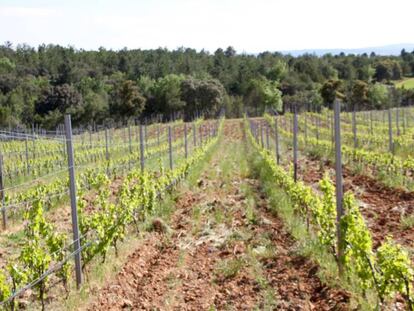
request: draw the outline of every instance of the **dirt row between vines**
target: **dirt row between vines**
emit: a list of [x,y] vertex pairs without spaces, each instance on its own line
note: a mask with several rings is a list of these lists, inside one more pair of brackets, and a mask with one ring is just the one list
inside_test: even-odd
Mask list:
[[250,177],[240,121],[226,121],[224,136],[210,162],[206,164],[195,185],[185,184],[179,187],[174,212],[169,222],[165,223],[157,219],[153,221],[153,231],[148,234],[143,244],[131,254],[114,280],[102,288],[95,299],[86,309],[91,310],[119,310],[123,309],[140,310],[225,310],[229,309],[244,310],[260,309],[301,310],[346,310],[349,297],[345,292],[327,287],[317,278],[318,266],[297,253],[297,244],[286,231],[280,218],[269,210],[269,203],[260,191],[260,183]]
[[[389,236],[399,243],[414,250],[414,192],[410,192],[400,188],[396,188],[387,186],[372,176],[371,168],[367,167],[361,173],[357,173],[352,168],[352,164],[343,165],[344,191],[351,191],[355,196],[358,202],[361,211],[372,234],[375,249]],[[315,189],[319,188],[318,183],[327,172],[331,176],[331,180],[335,183],[335,178],[334,163],[324,160],[311,157],[301,152],[298,160],[299,178]],[[289,165],[293,163],[293,156],[291,147],[282,151],[282,162],[286,169],[289,169]],[[281,126],[285,125],[284,129],[288,131],[291,130],[282,122]]]
[[[359,174],[353,172],[347,164],[343,169],[344,183],[344,191],[350,191],[355,195],[363,215],[372,234],[375,243],[374,247],[378,247],[380,243],[389,235],[393,237],[396,241],[408,247],[413,248],[414,234],[414,225],[403,225],[402,219],[414,214],[414,193],[395,188],[390,188],[374,178],[367,175]],[[313,159],[306,157],[300,159],[298,163],[300,177],[304,182],[317,188],[320,181],[328,170],[333,179],[334,173],[333,164],[325,161]]]

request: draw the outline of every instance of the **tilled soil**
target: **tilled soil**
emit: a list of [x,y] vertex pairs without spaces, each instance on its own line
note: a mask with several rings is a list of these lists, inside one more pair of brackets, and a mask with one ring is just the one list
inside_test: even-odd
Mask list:
[[[196,186],[181,186],[175,205],[175,210],[168,225],[169,230],[156,230],[148,234],[144,243],[130,255],[122,269],[113,281],[102,289],[87,310],[254,310],[347,310],[349,295],[344,291],[330,288],[316,277],[319,267],[298,253],[296,242],[285,229],[282,220],[274,213],[270,212],[269,203],[261,192],[259,182],[249,177],[246,151],[242,144],[242,132],[236,121],[226,121],[224,137],[211,161],[205,167]],[[154,228],[162,228],[155,223]]]
[[[365,175],[355,174],[348,168],[344,167],[343,171],[345,191],[352,191],[358,200],[363,215],[372,234],[375,243],[374,247],[378,247],[379,245],[388,235],[393,237],[397,242],[410,248],[414,247],[414,226],[403,226],[401,219],[414,214],[414,193],[405,191],[401,189],[391,188],[384,185],[380,182],[371,177]],[[332,164],[328,163],[321,168],[320,161],[307,158],[299,162],[299,168],[303,169],[300,175],[304,182],[315,185],[322,178],[327,169],[332,169]]]

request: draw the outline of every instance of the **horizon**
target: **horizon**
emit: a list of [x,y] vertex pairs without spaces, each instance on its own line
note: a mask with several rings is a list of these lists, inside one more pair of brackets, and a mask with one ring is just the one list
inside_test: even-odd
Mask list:
[[[303,0],[276,3],[269,0],[258,0],[253,6],[248,0],[218,0],[206,1],[174,0],[141,1],[125,0],[114,2],[109,0],[95,1],[87,1],[75,0],[70,2],[46,0],[2,0],[0,7],[0,26],[4,31],[0,35],[0,42],[10,41],[13,45],[24,44],[34,47],[44,44],[51,44],[63,46],[72,46],[80,50],[97,50],[101,47],[109,50],[136,49],[144,50],[162,48],[174,50],[184,47],[212,53],[219,48],[233,47],[240,54],[257,54],[264,51],[277,52],[309,50],[341,50],[366,49],[399,44],[414,45],[414,39],[410,30],[410,13],[414,8],[414,4],[406,0],[396,0],[391,8],[385,3],[370,0],[361,3],[356,0],[347,1],[346,5],[339,1],[334,1],[318,0],[311,3]],[[341,15],[336,15],[337,9],[341,9]],[[375,3],[375,13],[371,10]],[[350,16],[353,22],[349,24]]]
[[[279,53],[283,55],[299,56],[306,54],[321,56],[329,54],[338,55],[341,53],[345,53],[346,55],[350,55],[354,54],[357,55],[374,53],[381,56],[393,56],[400,53],[403,48],[409,53],[414,53],[414,43],[402,43],[400,44],[392,44],[380,46],[349,48],[310,48],[291,50],[273,50],[271,51],[267,50],[259,51],[255,53],[250,53],[245,51],[241,52],[236,50],[236,55],[249,55],[256,56],[262,53]],[[71,44],[65,45],[53,43],[41,43],[37,45],[32,45],[25,43],[11,42],[10,40],[6,40],[2,45],[10,44],[10,48],[14,50],[25,45],[36,50],[41,46],[59,46],[65,48],[72,48],[76,51],[84,51],[88,52],[90,51],[97,52],[101,49],[104,49],[108,51],[119,52],[125,50],[129,51],[136,50],[148,51],[162,49],[170,52],[189,49],[194,50],[198,53],[204,52],[212,56],[216,50],[221,49],[224,51],[231,45],[219,47],[214,51],[210,51],[205,49],[198,49],[188,46],[182,46],[174,48],[163,47],[161,46],[154,48],[130,48],[126,47],[117,49],[109,48],[102,46],[95,49],[88,49],[80,48]],[[394,48],[395,52],[396,53],[386,54],[377,53],[376,50],[379,51],[383,49],[388,50]]]

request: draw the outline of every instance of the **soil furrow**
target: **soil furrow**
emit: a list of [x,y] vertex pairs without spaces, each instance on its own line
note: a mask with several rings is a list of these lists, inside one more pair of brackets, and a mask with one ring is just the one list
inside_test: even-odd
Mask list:
[[175,206],[175,210],[168,225],[153,226],[168,229],[147,233],[146,242],[129,257],[114,281],[103,288],[89,310],[256,310],[341,310],[346,308],[349,297],[345,292],[327,287],[317,278],[318,266],[297,253],[297,244],[284,228],[282,220],[271,211],[268,201],[262,193],[259,181],[250,178],[249,164],[239,121],[226,121],[224,136],[213,157],[202,172],[195,186],[181,186]]
[[[390,234],[398,243],[412,248],[414,239],[414,221],[410,225],[409,220],[414,211],[414,194],[400,189],[395,189],[388,187],[371,177],[364,175],[353,173],[348,167],[344,167],[343,173],[344,177],[344,185],[345,191],[352,191],[359,202],[360,208],[374,239],[375,243],[374,247],[378,247],[381,242]],[[321,160],[312,160],[309,157],[300,161],[299,165],[300,171],[300,175],[304,182],[316,187],[316,183],[322,178],[325,172],[330,170],[332,175],[334,172],[330,163],[325,164],[321,167]],[[404,225],[404,219],[408,222]]]

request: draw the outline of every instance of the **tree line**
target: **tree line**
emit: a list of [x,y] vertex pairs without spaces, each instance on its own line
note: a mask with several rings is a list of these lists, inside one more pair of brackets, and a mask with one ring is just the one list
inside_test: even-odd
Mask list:
[[101,48],[95,51],[89,51],[56,45],[43,45],[32,47],[24,44],[15,46],[8,42],[0,46],[0,126],[30,126],[35,123],[45,128],[52,129],[62,122],[65,113],[71,113],[75,126],[86,126],[92,122],[99,123],[110,121],[126,122],[130,118],[143,118],[161,114],[165,120],[180,111],[187,120],[202,113],[208,116],[214,116],[224,107],[227,117],[239,117],[246,111],[259,114],[266,110],[285,110],[295,103],[302,109],[319,109],[324,106],[329,106],[337,97],[347,102],[347,109],[379,109],[391,106],[411,104],[414,98],[413,90],[397,89],[393,86],[395,81],[414,75],[414,52],[402,50],[400,56],[379,56],[374,54],[348,55],[342,53],[338,55],[327,54],[320,57],[308,54],[296,57],[275,52],[264,52],[256,55],[240,54],[231,47],[217,50],[213,53],[186,48],[171,50],[161,48],[152,50],[132,50],[124,49],[116,51]]

